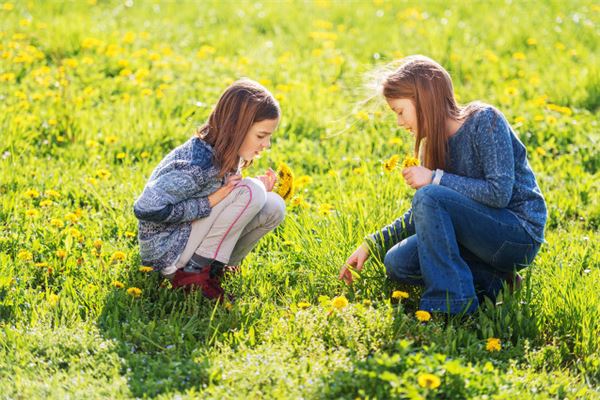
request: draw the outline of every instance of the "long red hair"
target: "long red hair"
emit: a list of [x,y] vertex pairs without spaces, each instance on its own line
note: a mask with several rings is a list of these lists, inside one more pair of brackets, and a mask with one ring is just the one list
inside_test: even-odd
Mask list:
[[[243,78],[233,83],[224,91],[210,115],[207,122],[198,129],[196,135],[212,146],[214,150],[215,163],[220,168],[219,175],[221,177],[228,173],[237,171],[240,161],[238,154],[245,137],[252,125],[257,122],[279,118],[281,113],[279,104],[272,94],[264,87],[251,79]],[[251,164],[251,161],[244,160],[242,169]]]
[[407,98],[413,101],[416,109],[417,123],[417,128],[414,153],[417,158],[422,149],[423,165],[430,169],[444,168],[446,163],[447,145],[448,140],[446,123],[448,119],[463,121],[480,107],[478,103],[473,103],[465,107],[459,106],[455,99],[452,81],[448,72],[440,65],[428,57],[416,55],[404,58],[401,62],[401,66],[387,76],[383,82],[383,95],[389,99]]

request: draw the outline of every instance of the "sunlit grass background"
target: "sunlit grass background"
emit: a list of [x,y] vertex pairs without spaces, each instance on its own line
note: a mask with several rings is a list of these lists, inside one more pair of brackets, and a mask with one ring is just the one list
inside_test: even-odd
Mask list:
[[[600,381],[600,269],[599,139],[598,112],[600,106],[599,35],[600,8],[594,1],[478,2],[273,2],[25,1],[0,2],[0,398],[128,397],[253,398],[459,398],[488,396],[502,398],[597,398]],[[340,266],[364,236],[397,217],[410,206],[412,192],[397,172],[384,173],[383,162],[394,154],[405,156],[413,146],[409,133],[396,129],[393,115],[376,102],[362,103],[374,93],[365,89],[367,71],[414,52],[431,56],[451,71],[459,101],[483,100],[500,108],[524,142],[550,208],[546,244],[527,274],[525,289],[513,296],[505,295],[496,306],[487,305],[472,319],[419,323],[414,316],[416,294],[397,305],[381,265],[373,260],[352,289],[335,279]],[[251,168],[250,175],[283,161],[293,169],[298,183],[284,225],[267,237],[245,261],[241,274],[228,278],[224,286],[238,299],[231,307],[214,306],[197,295],[187,296],[168,289],[157,275],[140,268],[132,204],[156,163],[171,149],[186,140],[207,115],[224,87],[240,76],[252,77],[270,88],[282,104],[283,117],[270,152]],[[343,310],[332,309],[330,299],[344,295],[350,302]],[[487,338],[500,338],[501,351],[486,351]]]

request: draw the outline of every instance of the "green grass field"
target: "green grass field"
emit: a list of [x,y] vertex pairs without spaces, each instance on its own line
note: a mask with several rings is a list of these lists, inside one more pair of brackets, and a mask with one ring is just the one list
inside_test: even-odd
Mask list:
[[[447,398],[600,398],[600,205],[599,200],[600,134],[600,6],[593,1],[464,1],[460,2],[318,1],[312,2],[160,1],[0,1],[0,398],[268,398]],[[336,278],[340,267],[364,236],[394,219],[409,207],[413,192],[398,172],[384,173],[383,162],[397,153],[401,158],[413,148],[412,136],[396,127],[394,115],[370,97],[368,73],[376,67],[411,53],[431,56],[450,71],[460,103],[479,99],[499,107],[527,146],[530,160],[548,204],[547,242],[527,272],[525,288],[514,294],[504,293],[497,305],[487,304],[471,319],[418,321],[415,316],[416,293],[398,303],[390,295],[397,287],[386,281],[383,265],[372,259],[351,289]],[[224,287],[238,298],[234,305],[216,306],[196,294],[187,297],[166,287],[157,274],[142,271],[137,245],[137,223],[131,207],[154,166],[171,149],[186,140],[204,120],[226,85],[245,75],[268,86],[281,102],[283,117],[270,151],[247,172],[254,175],[283,161],[293,169],[298,184],[284,224],[266,237],[244,262],[242,272],[227,279]],[[335,296],[345,296],[350,304],[338,310],[331,306]],[[486,351],[488,338],[500,338],[500,351]]]

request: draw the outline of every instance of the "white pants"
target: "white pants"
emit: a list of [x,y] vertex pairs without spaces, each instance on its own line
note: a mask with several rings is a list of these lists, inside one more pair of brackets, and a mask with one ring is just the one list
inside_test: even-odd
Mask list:
[[278,226],[283,220],[285,216],[285,202],[278,194],[266,191],[262,182],[254,178],[245,178],[240,181],[228,196],[215,206],[207,217],[193,221],[191,233],[185,248],[176,262],[162,271],[163,275],[169,275],[184,267],[195,253],[207,259],[214,259],[228,265],[239,265],[244,258],[264,235]]

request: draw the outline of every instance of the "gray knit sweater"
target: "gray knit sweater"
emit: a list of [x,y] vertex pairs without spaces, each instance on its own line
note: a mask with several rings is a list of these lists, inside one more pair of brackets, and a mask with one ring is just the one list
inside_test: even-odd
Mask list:
[[213,158],[214,152],[211,146],[197,137],[193,137],[180,146],[171,151],[159,164],[152,173],[141,195],[134,203],[134,214],[139,220],[138,238],[140,246],[140,253],[143,265],[153,266],[155,270],[161,270],[176,261],[186,245],[190,234],[192,221],[208,216],[212,212],[207,196],[223,185],[224,180],[218,178],[219,169],[214,165]]
[[[546,204],[526,157],[526,148],[516,135],[502,114],[492,106],[486,106],[468,118],[448,142],[447,164],[440,184],[456,191],[478,202],[493,208],[505,208],[516,216],[523,227],[535,241],[542,243],[544,239],[544,229],[547,217]],[[381,249],[387,249],[407,236],[405,228],[411,218],[411,209],[403,216],[381,230],[367,237]]]

